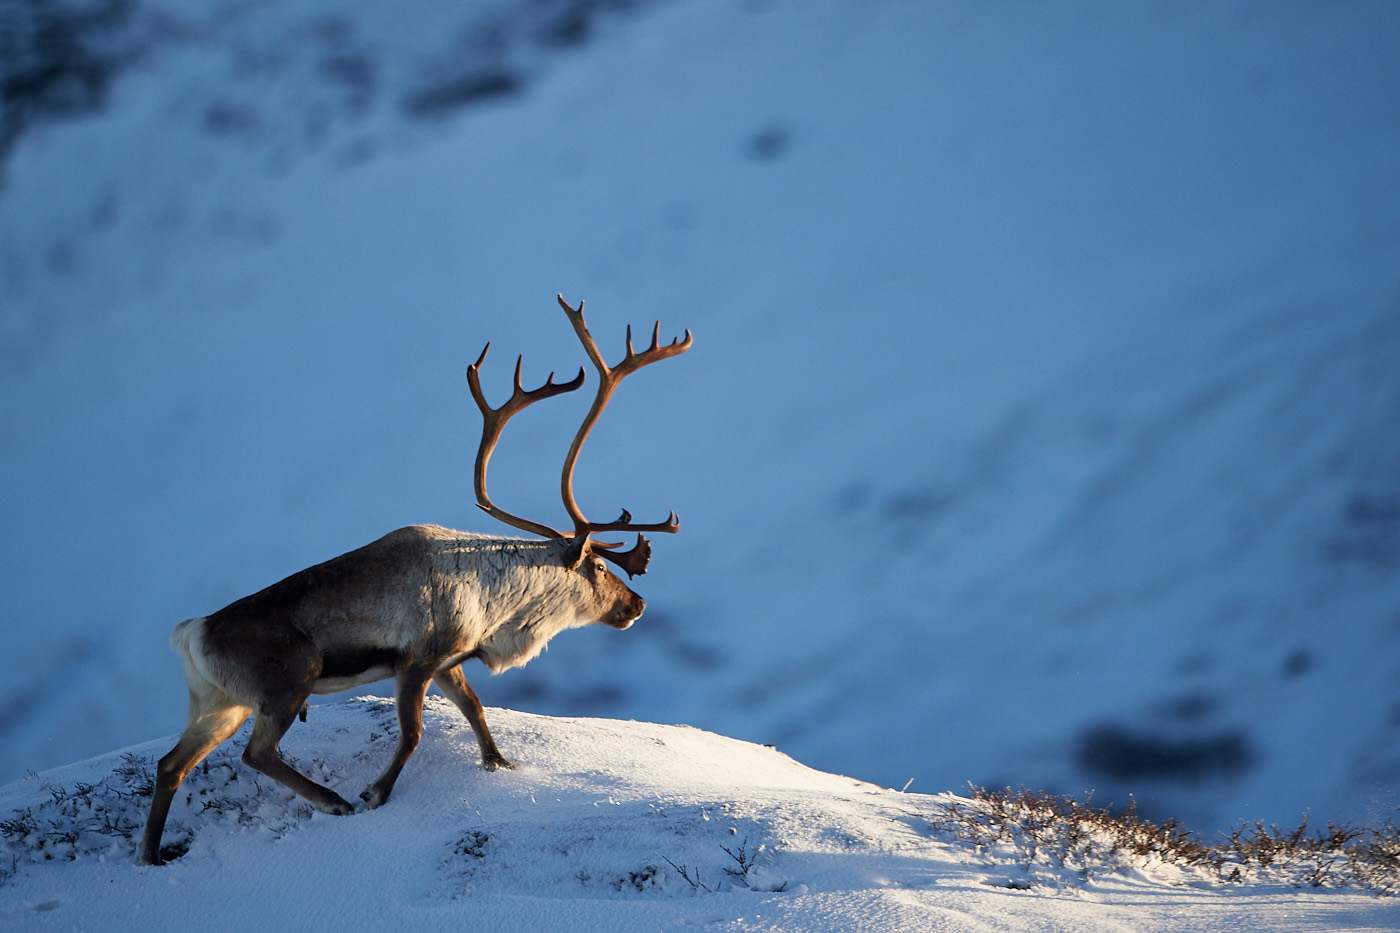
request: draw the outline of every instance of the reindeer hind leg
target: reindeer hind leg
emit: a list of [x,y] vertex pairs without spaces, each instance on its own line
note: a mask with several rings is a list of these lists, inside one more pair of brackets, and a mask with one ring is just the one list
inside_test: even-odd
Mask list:
[[249,708],[236,702],[215,688],[210,688],[199,694],[191,687],[188,725],[175,747],[158,762],[151,807],[137,860],[139,865],[161,865],[160,841],[174,794],[187,775],[216,747],[233,734],[252,712]]
[[353,805],[331,790],[301,774],[282,760],[278,751],[278,744],[299,714],[306,700],[306,695],[297,695],[284,702],[266,701],[259,706],[255,716],[253,731],[243,755],[243,761],[251,767],[287,787],[310,802],[323,812],[335,815],[345,815],[353,812]]

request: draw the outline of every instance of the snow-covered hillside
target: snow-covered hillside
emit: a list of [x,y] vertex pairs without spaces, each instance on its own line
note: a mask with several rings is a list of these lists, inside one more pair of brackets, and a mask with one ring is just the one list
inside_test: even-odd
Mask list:
[[[1140,3],[1015,6],[899,0],[411,3],[140,0],[47,6],[122,9],[72,40],[110,68],[85,111],[34,116],[8,140],[0,203],[0,623],[13,662],[0,669],[0,780],[177,731],[185,703],[170,627],[413,521],[493,530],[471,503],[470,466],[480,428],[462,374],[489,338],[486,393],[503,398],[512,354],[524,353],[527,383],[585,362],[552,296],[587,300],[593,332],[618,355],[623,327],[661,319],[663,340],[692,328],[693,351],[626,384],[590,441],[577,477],[585,509],[682,516],[637,587],[650,608],[633,630],[569,632],[526,670],[472,680],[487,703],[543,713],[681,722],[777,747],[812,766],[930,794],[975,783],[1085,793],[1211,832],[1243,819],[1383,822],[1395,813],[1400,775],[1400,109],[1400,9],[1393,4]],[[557,472],[585,399],[540,404],[512,424],[493,464],[492,496],[514,512],[560,522]]]
[[[425,739],[385,806],[345,817],[326,816],[237,762],[239,738],[219,751],[182,788],[165,840],[184,854],[161,867],[136,868],[128,824],[144,821],[143,778],[171,740],[153,742],[0,787],[0,851],[9,860],[0,892],[0,921],[28,930],[169,927],[342,930],[383,928],[527,930],[676,930],[699,924],[720,930],[1005,931],[1267,931],[1396,929],[1394,900],[1354,891],[1211,883],[1201,873],[1125,856],[1061,868],[1011,847],[967,845],[938,827],[953,798],[902,793],[807,768],[775,750],[684,727],[487,711],[495,733],[518,770],[484,772],[471,730],[453,706],[439,698],[427,703]],[[367,698],[318,707],[283,742],[287,756],[343,792],[373,779],[393,749],[393,702]]]

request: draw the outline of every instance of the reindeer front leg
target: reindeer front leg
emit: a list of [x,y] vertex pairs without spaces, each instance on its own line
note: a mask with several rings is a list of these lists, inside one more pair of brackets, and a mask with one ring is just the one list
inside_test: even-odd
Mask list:
[[376,808],[386,802],[392,791],[400,772],[420,741],[422,730],[422,710],[432,670],[419,665],[400,670],[396,679],[396,704],[400,729],[399,741],[391,762],[382,774],[359,795],[369,809]]
[[466,680],[460,666],[455,664],[435,673],[433,679],[439,688],[459,709],[471,725],[481,750],[484,770],[494,771],[498,768],[514,769],[515,765],[508,760],[499,752],[484,718],[484,709],[478,698]]

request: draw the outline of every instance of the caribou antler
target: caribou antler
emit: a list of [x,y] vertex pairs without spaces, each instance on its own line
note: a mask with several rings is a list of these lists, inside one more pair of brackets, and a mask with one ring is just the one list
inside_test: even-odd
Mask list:
[[[576,535],[598,532],[627,531],[673,533],[679,531],[679,521],[673,510],[666,522],[647,524],[632,523],[630,514],[624,509],[620,520],[609,523],[590,523],[578,507],[573,491],[573,472],[582,446],[619,383],[627,376],[646,365],[683,353],[690,348],[692,341],[691,332],[687,329],[683,340],[674,340],[666,346],[659,346],[659,321],[655,325],[650,348],[638,354],[633,349],[630,324],[626,334],[626,352],[623,360],[613,367],[608,366],[588,330],[583,315],[584,301],[575,310],[558,294],[557,300],[569,319],[600,377],[599,386],[592,406],[572,443],[564,464],[561,480],[561,491],[565,507],[574,523]],[[644,539],[639,539],[638,548]]]
[[561,492],[565,508],[575,525],[572,534],[511,514],[492,504],[486,492],[486,470],[504,425],[518,411],[539,400],[578,389],[585,380],[584,368],[572,381],[554,384],[552,372],[542,387],[526,392],[521,385],[521,359],[517,360],[512,397],[498,409],[490,408],[480,388],[479,369],[490,347],[489,341],[478,360],[468,368],[467,375],[472,395],[483,415],[483,432],[475,464],[474,485],[478,506],[494,517],[514,527],[550,538],[587,536],[596,532],[637,531],[639,539],[632,549],[612,553],[620,544],[593,542],[597,552],[631,575],[644,573],[650,558],[650,544],[640,532],[676,533],[680,522],[673,510],[666,521],[649,524],[634,523],[625,508],[616,522],[590,523],[577,504],[573,490],[573,473],[583,444],[622,379],[646,365],[687,351],[693,340],[688,329],[683,339],[659,346],[659,321],[655,326],[650,347],[638,354],[633,348],[630,325],[627,330],[625,358],[615,366],[607,366],[583,319],[583,301],[575,310],[559,294],[558,299],[600,376],[600,383],[592,405],[571,444],[561,475]]
[[553,371],[540,388],[527,392],[523,390],[521,380],[522,356],[518,357],[514,377],[514,388],[511,398],[498,409],[492,409],[486,401],[480,386],[479,370],[490,348],[489,340],[478,360],[467,368],[467,377],[472,395],[482,413],[483,430],[474,470],[474,486],[478,507],[494,517],[514,527],[547,537],[558,538],[566,535],[550,527],[509,513],[492,504],[486,491],[486,472],[492,454],[505,424],[513,415],[534,402],[577,389],[585,382],[585,370],[581,367],[578,376],[566,383],[558,384],[553,382]]

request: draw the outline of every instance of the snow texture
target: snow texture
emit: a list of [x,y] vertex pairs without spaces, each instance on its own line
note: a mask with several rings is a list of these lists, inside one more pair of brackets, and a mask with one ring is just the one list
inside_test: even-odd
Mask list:
[[[181,855],[163,866],[137,868],[125,821],[142,822],[141,772],[173,742],[174,736],[0,787],[0,852],[9,862],[0,895],[0,919],[25,930],[172,927],[335,930],[384,928],[527,930],[677,930],[700,924],[717,930],[1008,931],[1267,931],[1396,929],[1395,901],[1366,894],[1243,884],[1220,886],[1169,866],[1124,863],[1094,872],[1035,870],[1002,852],[962,844],[936,829],[936,816],[949,797],[902,793],[807,768],[773,749],[683,727],[487,710],[498,740],[519,768],[485,773],[469,726],[445,699],[429,698],[424,741],[385,806],[344,817],[327,816],[236,762],[246,730],[188,779],[177,798],[165,839]],[[346,795],[374,777],[393,748],[393,702],[367,697],[316,707],[283,741],[288,758]]]

